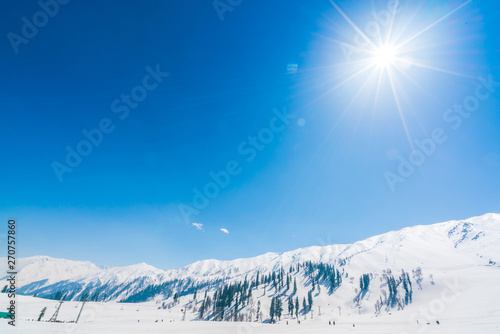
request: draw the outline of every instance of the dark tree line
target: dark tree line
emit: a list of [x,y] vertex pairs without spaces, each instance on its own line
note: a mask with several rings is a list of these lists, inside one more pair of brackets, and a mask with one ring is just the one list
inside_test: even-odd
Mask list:
[[313,292],[317,286],[319,288],[321,283],[322,284],[329,286],[329,292],[330,294],[341,285],[342,281],[342,276],[339,271],[334,265],[323,263],[313,263],[312,261],[304,262],[305,271],[306,275],[310,276]]
[[[412,302],[412,296],[413,292],[412,288],[412,284],[410,280],[409,274],[402,270],[402,272],[396,281],[393,275],[389,273],[389,274],[386,278],[389,291],[389,295],[387,301],[387,306],[392,307],[398,305],[401,310],[404,306]],[[398,298],[398,292],[397,287],[402,284],[405,295],[404,297]]]
[[255,283],[251,283],[246,279],[242,282],[238,282],[230,284],[227,284],[218,288],[211,299],[205,291],[205,295],[201,303],[201,305],[198,311],[198,315],[200,320],[206,319],[207,320],[221,321],[231,319],[237,321],[240,310],[247,305],[252,295],[252,290]]
[[363,292],[364,291],[368,290],[370,282],[370,278],[369,274],[363,274],[360,278],[360,288]]
[[277,318],[280,320],[282,315],[283,309],[283,307],[281,299],[277,296],[276,296],[272,298],[270,309],[270,313],[271,321],[275,321],[276,317]]

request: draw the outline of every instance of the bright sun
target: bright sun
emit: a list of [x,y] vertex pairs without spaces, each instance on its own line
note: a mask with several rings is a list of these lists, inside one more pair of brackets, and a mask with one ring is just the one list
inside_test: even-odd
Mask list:
[[373,56],[373,60],[378,66],[382,67],[386,67],[392,65],[396,59],[396,53],[394,48],[389,46],[381,46],[374,51]]
[[[414,79],[415,67],[456,76],[475,79],[471,76],[423,63],[414,57],[423,55],[424,50],[431,49],[435,46],[445,46],[445,43],[432,44],[436,37],[431,37],[429,41],[425,40],[426,33],[434,27],[448,18],[456,12],[473,1],[465,0],[456,7],[446,12],[438,19],[427,25],[420,23],[411,28],[410,24],[416,14],[409,20],[405,17],[396,19],[396,13],[401,11],[399,7],[399,0],[389,1],[391,9],[380,11],[374,21],[368,21],[364,26],[358,27],[353,21],[337,4],[335,0],[329,0],[337,11],[355,31],[354,44],[339,40],[332,39],[339,44],[347,61],[336,65],[342,70],[339,82],[322,94],[319,98],[357,78],[356,91],[353,97],[341,116],[357,101],[359,96],[366,92],[366,87],[373,83],[373,95],[375,99],[373,103],[373,111],[376,107],[383,88],[393,95],[395,106],[399,113],[406,135],[411,146],[414,145],[410,135],[400,101],[400,94],[408,100],[403,82],[409,82],[415,85],[420,86]],[[363,83],[359,86],[359,76],[364,76]],[[412,68],[412,72],[405,72],[408,68]],[[430,56],[425,58],[427,61],[431,60]],[[407,1],[409,6],[412,1]]]

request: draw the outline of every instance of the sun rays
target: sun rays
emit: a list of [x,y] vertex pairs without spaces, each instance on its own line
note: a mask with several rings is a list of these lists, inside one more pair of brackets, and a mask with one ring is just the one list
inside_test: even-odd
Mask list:
[[[339,64],[331,65],[337,68],[341,68],[340,74],[328,89],[312,102],[313,103],[340,88],[356,80],[358,89],[350,95],[351,101],[340,115],[344,115],[347,110],[359,96],[362,89],[375,90],[375,94],[367,94],[373,97],[374,113],[376,109],[376,104],[380,99],[379,95],[383,93],[387,96],[392,96],[392,105],[398,113],[407,138],[412,147],[412,140],[407,123],[400,96],[406,96],[405,90],[417,88],[421,89],[417,79],[408,74],[407,70],[418,71],[432,71],[441,74],[464,78],[474,78],[464,73],[460,73],[444,66],[437,66],[430,61],[425,52],[432,51],[432,31],[438,27],[454,14],[469,4],[471,0],[465,1],[440,16],[435,20],[418,29],[416,22],[421,6],[407,20],[397,20],[400,9],[400,0],[393,1],[386,10],[378,12],[380,20],[367,22],[362,28],[356,24],[354,19],[348,16],[334,1],[330,0],[332,5],[355,34],[354,43],[345,42],[340,38],[335,39],[325,36],[329,40],[339,45],[342,50],[347,61],[340,66]],[[402,85],[400,79],[406,80],[410,85]],[[423,59],[419,59],[419,55],[424,55]]]

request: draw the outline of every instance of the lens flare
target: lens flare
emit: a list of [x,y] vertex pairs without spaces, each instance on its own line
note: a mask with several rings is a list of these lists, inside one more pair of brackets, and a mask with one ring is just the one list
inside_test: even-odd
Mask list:
[[[351,100],[341,114],[341,119],[353,103],[359,100],[363,93],[368,92],[365,96],[372,96],[374,100],[371,104],[374,112],[382,98],[385,106],[391,104],[398,111],[409,144],[413,147],[413,143],[402,106],[409,104],[407,92],[409,90],[405,83],[410,83],[419,89],[423,90],[418,80],[418,70],[432,71],[463,78],[472,79],[476,78],[465,73],[460,73],[447,68],[446,62],[437,62],[437,66],[432,61],[433,47],[446,45],[446,41],[437,41],[432,34],[432,30],[473,1],[467,0],[445,12],[434,21],[429,20],[424,23],[418,22],[417,15],[422,5],[418,6],[413,16],[404,16],[404,12],[399,0],[395,0],[389,3],[386,9],[372,12],[374,20],[358,26],[339,6],[334,0],[329,1],[347,24],[347,31],[352,30],[355,35],[351,43],[344,39],[335,39],[330,36],[325,36],[326,39],[333,42],[339,46],[346,61],[331,66],[337,68],[340,73],[337,80],[312,102],[314,103],[341,87],[352,83],[356,87]],[[392,102],[386,98],[392,95]],[[336,29],[343,29],[338,25]]]

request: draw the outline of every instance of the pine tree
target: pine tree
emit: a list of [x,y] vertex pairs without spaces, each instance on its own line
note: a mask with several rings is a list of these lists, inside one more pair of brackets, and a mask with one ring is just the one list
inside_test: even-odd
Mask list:
[[206,308],[211,306],[212,304],[212,298],[211,300],[210,296],[207,296],[206,302],[206,306],[205,306]]
[[404,269],[402,272],[401,279],[403,283],[403,287],[405,291],[405,304],[411,303],[412,301],[412,293],[413,293],[410,279],[409,274],[404,272]]
[[42,318],[45,314],[46,309],[47,311],[47,307],[45,307],[42,309],[37,321],[41,321]]
[[234,315],[234,320],[232,321],[237,321],[238,313],[238,306],[239,308],[238,302],[238,298],[236,298],[235,308]]
[[309,309],[309,310],[313,310],[312,309],[313,302],[312,291],[309,291],[308,295]]
[[203,300],[201,305],[199,309],[199,319],[202,320],[203,320],[203,318],[205,310],[206,301],[204,300]]
[[360,288],[362,291],[367,290],[368,290],[370,282],[370,278],[369,274],[363,274],[360,278]]
[[306,309],[307,305],[306,303],[306,299],[304,296],[302,305],[303,307],[303,311],[305,315],[306,313]]
[[291,317],[293,317],[294,307],[293,300],[294,299],[290,297],[288,301],[288,311]]
[[257,309],[256,313],[257,317],[257,321],[259,321],[259,317],[261,305],[260,299],[257,304]]
[[299,308],[300,306],[299,299],[300,298],[296,297],[295,306],[295,312],[297,319],[298,317]]
[[275,313],[275,309],[276,305],[275,304],[275,300],[276,300],[274,296],[271,301],[270,309],[270,313],[271,321],[274,321]]
[[275,313],[279,320],[281,320],[282,313],[283,311],[283,307],[281,299],[278,297],[274,297],[276,298],[275,307]]

